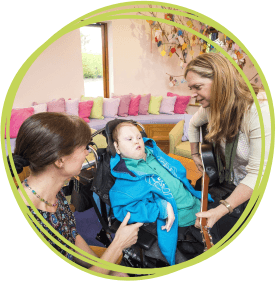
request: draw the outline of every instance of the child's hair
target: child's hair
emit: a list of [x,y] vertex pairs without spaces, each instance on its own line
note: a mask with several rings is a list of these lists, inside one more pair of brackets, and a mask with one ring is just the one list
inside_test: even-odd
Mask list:
[[133,126],[137,128],[133,123],[129,122],[122,122],[118,124],[115,128],[112,133],[112,136],[113,142],[117,142],[118,144],[118,138],[119,132],[122,127],[129,126]]
[[47,112],[43,112],[31,116],[24,121],[19,130],[16,140],[16,146],[13,156],[16,168],[18,173],[23,170],[23,166],[30,166],[30,170],[35,173],[43,171],[46,166],[51,164],[63,156],[69,155],[73,152],[75,148],[88,144],[91,138],[91,131],[89,125],[83,120],[77,116],[67,115],[63,113]]

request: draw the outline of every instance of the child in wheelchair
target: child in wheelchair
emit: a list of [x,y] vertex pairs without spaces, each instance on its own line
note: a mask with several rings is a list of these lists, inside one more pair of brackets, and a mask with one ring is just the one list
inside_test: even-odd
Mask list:
[[[168,156],[159,149],[154,140],[147,138],[142,138],[141,133],[133,123],[123,122],[117,125],[112,133],[112,137],[116,151],[115,157],[111,157],[110,163],[111,173],[116,179],[115,183],[109,193],[110,200],[114,215],[121,222],[128,212],[132,213],[129,223],[139,222],[148,223],[157,222],[157,228],[158,244],[162,253],[170,265],[175,264],[175,255],[177,246],[178,234],[179,228],[186,229],[195,225],[196,215],[200,210],[200,204],[201,192],[194,189],[186,177],[186,171],[180,162]],[[208,201],[213,201],[209,194]]]

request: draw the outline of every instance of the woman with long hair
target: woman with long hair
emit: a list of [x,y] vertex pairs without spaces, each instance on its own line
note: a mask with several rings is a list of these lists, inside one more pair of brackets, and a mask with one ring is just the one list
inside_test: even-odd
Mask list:
[[[46,112],[33,115],[25,120],[19,130],[16,141],[16,145],[13,157],[17,173],[21,172],[25,166],[29,166],[30,170],[30,176],[24,180],[22,184],[25,191],[32,202],[39,212],[51,226],[70,242],[91,255],[97,256],[78,233],[76,229],[76,221],[62,190],[65,181],[79,174],[86,157],[88,154],[87,146],[91,139],[91,131],[87,123],[77,116],[72,116],[61,113]],[[116,262],[122,253],[122,250],[129,247],[137,241],[139,227],[143,224],[138,223],[126,226],[131,214],[127,214],[116,234],[114,240],[101,257],[101,259],[112,263]],[[81,260],[74,257],[49,239],[42,233],[46,240],[56,249],[69,259],[74,261],[96,272],[104,274],[108,274],[116,276],[129,276],[125,274],[115,272],[85,263]],[[56,239],[68,248],[73,250],[70,246],[66,244],[47,228],[40,220],[19,189],[20,195],[37,221]]]
[[[223,55],[216,53],[207,53],[197,57],[188,64],[185,71],[185,76],[193,96],[202,106],[192,118],[189,125],[189,138],[192,157],[198,169],[202,172],[203,166],[199,149],[200,131],[200,127],[208,122],[207,133],[205,139],[214,144],[219,178],[216,186],[210,188],[210,194],[221,203],[216,207],[205,212],[198,213],[197,227],[200,217],[207,217],[207,226],[211,227],[223,217],[227,214],[233,218],[226,228],[224,225],[224,234],[228,232],[241,214],[252,194],[258,175],[260,165],[261,153],[261,129],[257,109],[248,86],[236,68]],[[265,129],[265,165],[267,160],[270,144],[271,134],[269,109],[267,100],[264,92],[260,92],[256,86],[252,85],[260,105]]]

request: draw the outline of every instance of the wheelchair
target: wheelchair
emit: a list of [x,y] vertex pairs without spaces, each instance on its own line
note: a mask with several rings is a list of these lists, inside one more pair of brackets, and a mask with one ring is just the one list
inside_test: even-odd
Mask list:
[[[90,200],[100,222],[102,227],[96,238],[100,242],[106,247],[110,245],[115,234],[121,223],[113,215],[111,205],[109,199],[109,191],[115,182],[115,178],[112,175],[110,169],[110,157],[116,155],[116,151],[113,144],[112,133],[116,126],[122,122],[129,122],[139,127],[142,137],[147,137],[144,127],[139,123],[133,120],[115,119],[108,122],[105,127],[92,133],[89,147],[94,154],[96,160],[95,165],[91,170],[90,179],[87,181],[90,186]],[[156,222],[154,223],[146,223],[139,229],[137,243],[129,248],[124,250],[123,253],[122,265],[137,268],[156,268],[169,266],[169,265],[159,248],[157,240],[157,233]],[[198,243],[184,234],[179,232],[178,244],[182,244],[182,248],[188,249],[187,253],[184,253],[177,248],[176,253],[176,264],[183,262],[198,255],[194,250],[190,251],[191,243]],[[98,148],[96,144],[93,140],[99,134],[103,135],[106,138],[107,148]],[[97,194],[97,203],[93,194]]]

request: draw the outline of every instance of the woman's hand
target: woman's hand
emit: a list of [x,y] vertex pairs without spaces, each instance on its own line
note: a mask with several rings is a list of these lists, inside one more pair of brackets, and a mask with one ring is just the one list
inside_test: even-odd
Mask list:
[[172,226],[175,219],[174,211],[173,210],[172,206],[168,201],[167,203],[167,210],[168,216],[166,220],[166,225],[162,226],[161,229],[164,230],[165,230],[166,228],[167,232],[169,232]]
[[192,156],[193,160],[195,164],[200,172],[203,172],[203,165],[202,160],[199,154],[195,154],[193,155]]
[[[199,219],[201,217],[207,218],[207,227],[213,227],[214,224],[221,218],[225,215],[229,213],[229,211],[224,205],[220,204],[220,205],[213,209],[211,209],[205,212],[200,212],[196,214],[197,218],[195,223],[195,227],[200,228]],[[251,188],[244,184],[240,183],[234,190],[231,195],[227,198],[225,200],[229,203],[232,208],[233,209],[234,209],[241,204],[247,201],[251,196],[253,191]]]
[[129,247],[137,242],[138,237],[138,233],[139,229],[143,224],[144,223],[137,223],[129,225],[127,225],[128,222],[130,218],[130,213],[128,212],[120,226],[117,231],[115,236],[114,241],[116,241],[121,248],[122,250]]
[[196,214],[197,218],[195,223],[195,227],[198,228],[200,228],[200,218],[206,218],[207,220],[207,227],[212,228],[215,223],[222,217],[229,212],[228,211],[224,206],[220,205],[219,206],[213,209],[211,209],[205,212],[200,212]]

